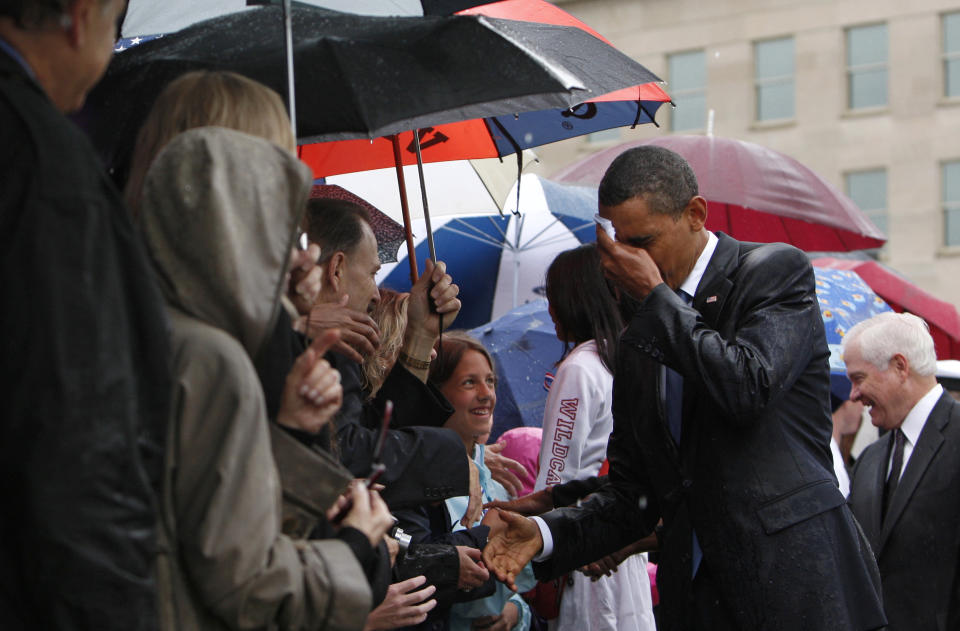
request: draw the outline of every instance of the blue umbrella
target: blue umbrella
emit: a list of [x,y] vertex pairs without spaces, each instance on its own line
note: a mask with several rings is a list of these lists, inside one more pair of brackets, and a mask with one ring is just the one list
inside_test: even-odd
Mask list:
[[846,369],[840,352],[842,339],[854,325],[875,315],[893,310],[880,297],[875,294],[855,272],[814,267],[816,279],[816,293],[820,306],[830,353],[831,390],[834,395],[842,399],[849,398],[851,385],[846,375]]
[[[438,258],[447,264],[447,270],[461,289],[460,298],[463,306],[455,322],[458,328],[472,327],[489,321],[506,232],[510,218],[493,215],[455,219],[434,230],[433,236]],[[411,287],[407,257],[403,257],[379,285],[401,291],[409,291]],[[421,262],[430,257],[428,244],[424,239],[415,248],[416,259]]]
[[[440,217],[445,223],[434,231],[434,240],[438,257],[447,263],[448,270],[460,287],[463,308],[455,324],[462,328],[472,328],[488,322],[511,309],[541,296],[547,267],[559,252],[596,239],[593,218],[597,205],[596,189],[553,183],[533,175],[525,175],[520,190],[520,213],[503,216],[497,214],[467,217]],[[401,258],[398,264],[383,275],[380,285],[401,291],[409,291],[410,284],[407,261]],[[422,241],[416,248],[417,261],[423,261],[428,255],[428,245]],[[515,209],[516,200],[508,200],[507,210]],[[442,208],[442,199],[436,202]]]
[[539,299],[521,306],[492,322],[471,330],[470,334],[480,341],[493,356],[499,381],[491,440],[495,441],[500,434],[514,427],[525,426],[540,427],[549,386],[555,366],[562,356],[564,345],[556,338],[554,326],[548,312],[547,300]]
[[540,182],[549,211],[574,234],[581,243],[587,243],[596,241],[595,226],[593,217],[597,210],[598,197],[597,188],[564,184],[541,178]]

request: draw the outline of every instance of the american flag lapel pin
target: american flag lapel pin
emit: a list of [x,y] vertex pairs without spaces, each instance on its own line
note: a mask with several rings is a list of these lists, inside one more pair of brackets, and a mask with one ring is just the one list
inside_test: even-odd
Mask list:
[[717,297],[718,296],[714,295],[708,297],[705,302],[706,304],[713,303],[717,302]]

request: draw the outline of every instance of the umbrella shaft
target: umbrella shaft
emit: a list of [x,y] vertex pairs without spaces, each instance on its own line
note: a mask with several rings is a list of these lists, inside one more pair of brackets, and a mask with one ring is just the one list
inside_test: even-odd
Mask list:
[[437,260],[430,216],[426,189],[421,151],[420,138],[420,129],[414,129],[414,143],[416,154],[419,180],[421,192],[423,210],[426,227],[429,252],[431,259],[435,264]]
[[393,150],[401,207],[403,221],[408,252],[408,258],[410,269],[410,274],[411,284],[415,283],[419,277],[410,215],[401,153],[398,135],[392,135],[391,140]]
[[288,97],[290,122],[294,139],[296,140],[297,136],[296,113],[295,99],[293,45],[292,28],[291,5],[291,0],[283,0],[282,4],[283,10],[285,37],[285,44],[287,67]]

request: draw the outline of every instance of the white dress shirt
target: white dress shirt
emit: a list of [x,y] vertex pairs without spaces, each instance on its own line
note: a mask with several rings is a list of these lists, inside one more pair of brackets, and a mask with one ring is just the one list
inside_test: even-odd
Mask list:
[[[930,414],[943,392],[942,386],[938,383],[925,395],[917,402],[907,415],[899,428],[903,433],[905,437],[902,466],[897,474],[899,479],[906,467],[912,452]],[[891,453],[888,459],[887,468],[887,478],[891,473],[893,451],[891,448]]]

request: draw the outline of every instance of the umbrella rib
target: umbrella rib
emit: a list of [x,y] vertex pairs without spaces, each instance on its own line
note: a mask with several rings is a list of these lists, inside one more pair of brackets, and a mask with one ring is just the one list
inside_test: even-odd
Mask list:
[[529,242],[520,249],[525,251],[525,250],[549,246],[559,243],[565,240],[569,235],[556,235],[545,240],[539,243],[532,245]]
[[486,244],[499,249],[503,249],[502,243],[494,241],[494,240],[488,237],[480,237],[476,235],[453,228],[451,228],[448,223],[445,227],[451,233]]
[[523,250],[527,248],[530,244],[542,235],[556,224],[560,222],[558,218],[554,217],[552,222],[542,229],[528,240],[521,246],[517,249]]
[[502,237],[504,242],[506,242],[507,238],[505,230],[500,227],[496,222],[494,217],[488,217],[489,221],[493,227]]
[[[468,223],[459,217],[453,219],[447,226],[455,222],[476,235],[487,239],[492,243],[501,243],[478,227]],[[495,230],[497,231],[502,238],[501,241],[506,241],[506,235],[504,231],[500,229],[495,222],[493,217],[488,217]]]

